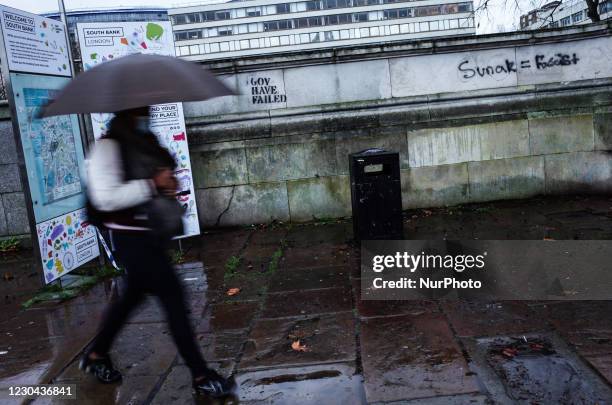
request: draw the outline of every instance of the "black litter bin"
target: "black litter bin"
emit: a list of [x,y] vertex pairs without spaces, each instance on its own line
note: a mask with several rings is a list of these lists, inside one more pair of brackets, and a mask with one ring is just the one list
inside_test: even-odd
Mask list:
[[399,154],[381,149],[369,149],[349,155],[353,224],[355,240],[403,239],[401,188],[399,160]]

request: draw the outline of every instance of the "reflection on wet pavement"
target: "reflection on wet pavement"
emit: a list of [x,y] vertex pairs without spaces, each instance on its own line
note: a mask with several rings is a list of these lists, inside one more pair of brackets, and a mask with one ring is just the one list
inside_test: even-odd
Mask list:
[[[77,369],[77,358],[94,335],[106,302],[121,290],[122,280],[101,284],[76,299],[60,304],[41,305],[29,310],[19,310],[19,304],[39,286],[33,263],[20,258],[0,264],[16,274],[1,284],[5,300],[0,316],[0,385],[48,382],[78,384],[78,404],[192,404],[342,404],[393,403],[437,405],[503,403],[605,403],[610,400],[612,379],[612,302],[572,302],[371,301],[360,301],[360,252],[351,244],[352,228],[348,221],[330,223],[212,231],[184,242],[189,250],[189,262],[176,267],[187,292],[187,301],[198,343],[211,366],[226,376],[233,375],[239,385],[234,397],[222,402],[192,397],[190,373],[176,350],[165,321],[165,315],[154,297],[150,297],[134,312],[113,346],[112,355],[125,377],[120,385],[101,385]],[[604,198],[580,198],[532,200],[409,212],[405,220],[405,234],[413,239],[472,238],[512,239],[581,238],[612,236],[611,202]],[[514,350],[513,341],[534,338],[527,343],[547,342],[547,354]],[[226,266],[230,257],[241,259],[231,270]],[[239,288],[238,294],[228,296],[229,288]],[[64,403],[40,399],[33,403]]]

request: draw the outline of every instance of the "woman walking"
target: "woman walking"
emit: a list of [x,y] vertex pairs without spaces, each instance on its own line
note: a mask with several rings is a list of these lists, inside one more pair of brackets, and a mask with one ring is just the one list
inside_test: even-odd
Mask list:
[[114,366],[108,354],[113,341],[134,308],[142,301],[145,294],[152,294],[158,297],[165,311],[172,335],[180,354],[192,372],[194,392],[219,398],[228,395],[235,384],[208,367],[196,343],[184,300],[184,292],[165,249],[171,237],[152,230],[150,206],[153,200],[164,196],[171,197],[177,192],[177,181],[173,174],[175,163],[169,152],[159,145],[158,141],[148,128],[149,107],[119,111],[111,123],[108,134],[96,143],[90,156],[88,170],[89,213],[109,231],[110,238],[118,259],[123,265],[127,273],[127,284],[119,299],[109,306],[97,337],[80,362],[81,369],[96,376],[101,382],[112,383],[121,380],[121,374]]

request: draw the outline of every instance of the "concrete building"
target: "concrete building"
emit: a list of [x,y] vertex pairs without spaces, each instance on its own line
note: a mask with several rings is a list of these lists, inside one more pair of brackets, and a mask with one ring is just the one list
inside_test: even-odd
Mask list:
[[[117,7],[111,8],[102,8],[75,10],[67,11],[67,24],[72,48],[73,56],[77,61],[80,60],[80,54],[76,30],[76,23],[99,22],[145,21],[168,21],[168,16],[167,9],[156,7],[131,7],[127,8]],[[41,14],[45,17],[61,20],[61,18],[58,12]]]
[[250,0],[208,5],[190,6],[170,9],[168,13],[172,22],[175,36],[176,54],[190,60],[197,61],[323,48],[416,39],[475,34],[473,0],[306,0],[281,3],[277,0]]
[[[587,15],[587,8],[585,0],[569,0],[565,2],[558,0],[547,3],[538,9],[532,10],[528,13],[520,17],[520,30],[531,30],[545,28],[553,28],[570,26],[575,25],[587,24],[591,22],[590,18]],[[598,9],[602,21],[612,17],[612,0],[601,0]]]

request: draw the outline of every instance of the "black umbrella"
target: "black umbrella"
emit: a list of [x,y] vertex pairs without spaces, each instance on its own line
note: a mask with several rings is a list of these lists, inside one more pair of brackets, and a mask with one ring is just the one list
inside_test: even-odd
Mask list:
[[78,113],[110,113],[128,109],[166,103],[188,101],[199,101],[221,96],[237,94],[204,68],[194,63],[167,56],[138,54],[134,54],[101,64],[79,75],[62,90],[56,99],[46,106],[41,113],[41,117]]

